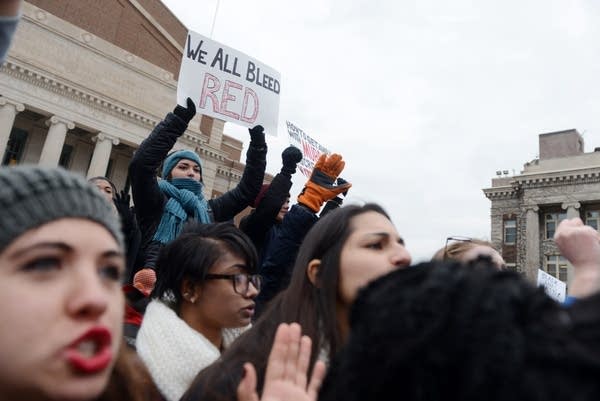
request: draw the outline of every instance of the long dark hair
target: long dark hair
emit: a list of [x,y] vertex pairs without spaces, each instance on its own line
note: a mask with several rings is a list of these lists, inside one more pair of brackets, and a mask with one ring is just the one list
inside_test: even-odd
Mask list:
[[200,284],[204,283],[206,275],[211,267],[220,259],[225,252],[230,252],[244,259],[248,273],[256,274],[258,257],[255,249],[249,238],[240,230],[229,223],[205,224],[194,222],[185,226],[181,235],[161,249],[156,265],[157,275],[157,282],[150,297],[160,299],[167,298],[174,302],[176,310],[182,302],[181,288],[184,280],[189,280],[194,284]]
[[[363,206],[350,205],[340,208],[326,215],[313,226],[302,242],[294,267],[289,287],[274,298],[252,329],[241,336],[222,355],[218,361],[201,372],[180,401],[203,400],[235,400],[237,385],[241,377],[243,363],[250,362],[255,366],[258,377],[257,388],[262,391],[267,360],[277,327],[280,323],[298,322],[301,326],[304,334],[309,336],[313,341],[311,367],[321,351],[326,350],[329,357],[333,356],[341,346],[341,334],[336,313],[336,307],[338,296],[340,255],[346,241],[353,231],[351,222],[354,217],[367,212],[375,212],[390,218],[378,204],[367,204]],[[318,286],[313,285],[307,275],[307,266],[312,259],[320,259],[321,263],[317,276]]]

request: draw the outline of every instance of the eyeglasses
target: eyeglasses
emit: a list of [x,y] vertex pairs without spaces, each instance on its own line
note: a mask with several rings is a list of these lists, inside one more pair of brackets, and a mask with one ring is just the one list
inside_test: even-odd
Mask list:
[[237,274],[207,274],[204,279],[231,279],[233,283],[234,291],[239,294],[245,296],[248,291],[250,282],[255,287],[257,291],[261,291],[262,278],[260,275],[256,274],[251,275],[243,273]]
[[441,260],[447,260],[448,258],[448,245],[452,242],[472,242],[474,238],[463,236],[452,236],[446,238],[445,247],[444,245],[443,259]]

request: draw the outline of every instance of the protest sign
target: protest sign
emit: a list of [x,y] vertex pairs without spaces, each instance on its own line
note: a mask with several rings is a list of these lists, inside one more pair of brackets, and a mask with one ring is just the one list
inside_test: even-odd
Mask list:
[[322,153],[329,154],[329,150],[320,144],[302,130],[289,121],[286,121],[287,128],[290,140],[290,144],[299,148],[303,154],[303,158],[300,163],[298,163],[297,167],[306,177],[310,177],[312,171],[316,162]]
[[541,269],[538,269],[537,284],[539,286],[543,286],[545,291],[547,295],[559,302],[564,302],[566,295],[566,283],[560,280],[549,274]]
[[190,31],[184,47],[178,82],[177,97],[178,104],[185,105],[188,96],[195,102],[198,112],[212,117],[250,127],[260,124],[264,127],[267,134],[276,135],[277,131],[281,85],[280,75],[276,70],[253,58],[194,32]]

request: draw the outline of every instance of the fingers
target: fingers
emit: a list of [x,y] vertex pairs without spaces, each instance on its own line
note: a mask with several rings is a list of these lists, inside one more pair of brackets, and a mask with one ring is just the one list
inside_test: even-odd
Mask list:
[[325,164],[327,157],[327,155],[323,153],[324,154],[321,154],[319,158],[315,164],[314,169],[317,169],[322,170]]
[[303,336],[300,340],[299,352],[297,358],[296,366],[295,383],[302,388],[306,388],[307,382],[307,377],[308,367],[309,367],[312,348],[312,343],[311,339],[307,336]]
[[256,372],[252,364],[246,362],[243,367],[244,369],[244,376],[240,382],[237,388],[237,401],[258,401],[258,395],[256,391],[256,383],[257,381]]
[[286,363],[290,339],[290,326],[282,322],[279,326],[276,332],[270,355],[268,361],[265,376],[265,382],[281,379],[285,376]]
[[186,100],[187,109],[191,111],[192,109],[195,113],[195,109],[196,110],[194,101],[189,97]]
[[300,344],[301,330],[300,325],[296,323],[289,324],[289,340],[287,344],[287,349],[285,365],[285,370],[284,374],[283,379],[288,381],[295,382],[296,379],[297,365],[300,349]]
[[331,154],[327,159],[324,164],[321,170],[326,173],[326,174],[335,178],[342,172],[345,166],[345,162],[342,160],[342,156],[339,154]]
[[307,389],[307,393],[311,401],[317,401],[318,394],[324,379],[326,371],[326,365],[321,361],[317,361],[314,366],[311,378]]

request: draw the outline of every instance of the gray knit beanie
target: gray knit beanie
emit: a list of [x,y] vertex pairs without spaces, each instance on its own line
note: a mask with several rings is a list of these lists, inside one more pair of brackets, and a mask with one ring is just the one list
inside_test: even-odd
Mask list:
[[83,177],[60,168],[46,168],[30,165],[0,168],[0,253],[19,236],[29,230],[58,219],[71,217],[88,219],[104,226],[112,235],[123,250],[124,242],[119,219],[109,203],[94,186],[86,181]]

